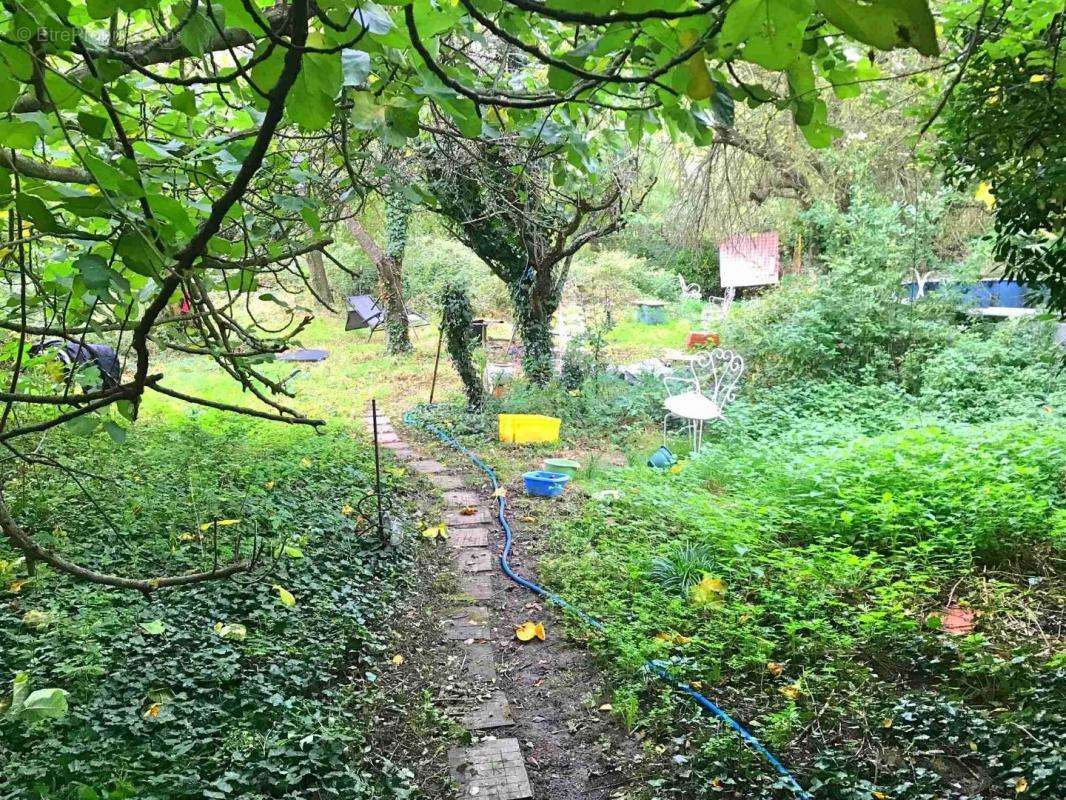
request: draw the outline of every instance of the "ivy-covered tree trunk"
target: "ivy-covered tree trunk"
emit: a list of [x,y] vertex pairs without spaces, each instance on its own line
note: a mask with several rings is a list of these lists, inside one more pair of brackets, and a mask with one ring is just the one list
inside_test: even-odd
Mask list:
[[442,328],[447,344],[447,349],[464,388],[467,397],[468,405],[471,409],[479,409],[483,403],[483,390],[482,383],[473,359],[475,341],[471,333],[471,324],[473,320],[473,311],[468,295],[462,287],[449,283],[444,289],[441,296],[442,310]]
[[562,285],[561,281],[557,284],[553,277],[551,268],[534,268],[525,270],[521,278],[508,286],[515,313],[515,319],[523,344],[522,364],[526,376],[532,383],[543,385],[549,382],[554,374],[553,345],[551,330],[551,319],[558,307],[560,298],[556,287]]
[[377,266],[381,285],[382,300],[385,304],[387,313],[388,352],[394,354],[409,352],[414,348],[410,339],[409,322],[403,295],[402,270],[402,261],[406,243],[411,206],[410,200],[401,192],[389,192],[385,198],[386,245],[383,258]]

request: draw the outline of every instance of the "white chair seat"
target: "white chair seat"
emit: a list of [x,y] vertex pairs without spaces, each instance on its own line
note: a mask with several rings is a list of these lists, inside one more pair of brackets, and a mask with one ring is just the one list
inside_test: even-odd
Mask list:
[[688,392],[665,398],[664,406],[671,414],[685,419],[696,420],[707,420],[721,418],[723,414],[717,403],[697,392]]

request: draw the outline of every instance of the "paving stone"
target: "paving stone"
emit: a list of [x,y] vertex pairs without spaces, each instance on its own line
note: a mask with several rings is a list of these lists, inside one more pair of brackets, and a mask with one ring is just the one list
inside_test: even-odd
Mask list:
[[492,560],[492,555],[489,550],[478,548],[471,548],[469,549],[460,549],[456,555],[456,561],[461,571],[469,573],[478,573],[489,572],[493,569]]
[[383,447],[393,450],[410,449],[408,444],[393,436],[390,440],[379,440]]
[[389,444],[395,444],[400,443],[400,441],[396,434],[391,432],[380,432],[379,430],[378,441],[382,446],[386,446]]
[[487,509],[479,508],[472,514],[467,515],[461,514],[455,511],[450,512],[445,515],[445,523],[450,527],[472,527],[477,526],[482,527],[492,525],[493,517]]
[[506,696],[501,692],[494,692],[489,699],[480,703],[477,707],[462,714],[459,722],[468,730],[491,730],[512,725],[514,722]]
[[460,587],[462,592],[476,600],[483,601],[491,599],[493,594],[491,578],[490,574],[467,574],[460,576]]
[[464,486],[464,481],[459,477],[455,475],[444,473],[432,474],[427,475],[427,479],[438,488],[442,490],[453,490],[458,489]]
[[448,544],[452,547],[457,549],[470,548],[486,548],[489,544],[489,529],[482,527],[470,527],[468,528],[459,528],[449,531]]
[[452,777],[460,788],[459,797],[468,798],[473,796],[485,800],[527,800],[533,796],[518,740],[513,738],[491,740],[468,746],[452,748],[449,752],[449,765]]
[[482,502],[482,498],[480,494],[471,490],[452,490],[444,492],[444,498],[445,502],[451,505],[464,506],[477,506]]
[[487,609],[477,606],[472,606],[456,612],[442,622],[446,638],[455,641],[464,641],[469,639],[486,640],[491,636],[488,623],[489,615]]
[[433,460],[419,460],[412,463],[412,468],[416,471],[423,474],[431,474],[442,473],[445,469],[444,465],[437,461]]
[[462,647],[463,669],[466,678],[494,682],[497,676],[492,652],[492,648],[490,644],[473,643]]

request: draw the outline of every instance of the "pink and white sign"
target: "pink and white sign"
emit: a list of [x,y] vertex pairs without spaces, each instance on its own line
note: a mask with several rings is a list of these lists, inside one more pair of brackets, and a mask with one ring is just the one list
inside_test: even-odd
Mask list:
[[751,235],[735,235],[719,243],[720,286],[725,287],[737,287],[758,286],[778,283],[780,275],[779,238],[775,231]]

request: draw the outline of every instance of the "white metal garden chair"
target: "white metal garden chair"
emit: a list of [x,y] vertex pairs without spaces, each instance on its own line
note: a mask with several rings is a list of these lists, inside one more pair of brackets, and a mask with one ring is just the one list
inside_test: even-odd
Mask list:
[[688,368],[689,376],[679,375],[666,376],[662,380],[668,394],[663,403],[666,410],[663,425],[663,436],[665,445],[667,434],[667,426],[670,416],[682,419],[689,429],[693,454],[700,451],[705,422],[724,419],[724,408],[735,399],[739,381],[745,369],[743,357],[730,350],[717,348],[710,352],[701,354],[690,363]]
[[678,274],[680,286],[681,299],[700,299],[702,295],[701,287],[695,283],[688,283],[682,274]]
[[705,325],[713,322],[722,320],[727,317],[732,305],[735,295],[735,287],[726,287],[722,297],[712,296],[708,298],[708,302],[704,308],[701,318],[701,323]]

